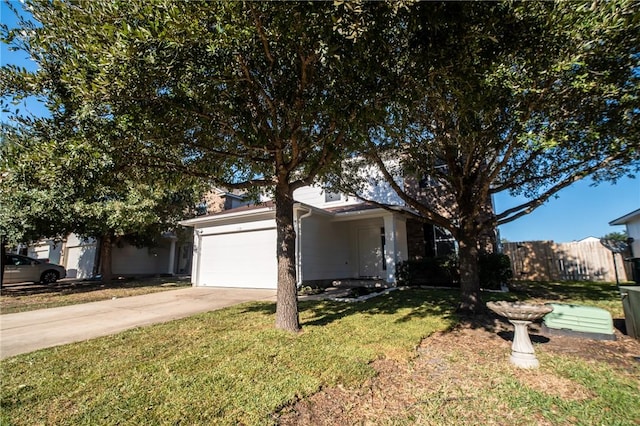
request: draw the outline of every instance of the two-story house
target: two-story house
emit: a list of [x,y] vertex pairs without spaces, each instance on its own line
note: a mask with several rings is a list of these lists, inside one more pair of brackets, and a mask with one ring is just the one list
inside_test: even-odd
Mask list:
[[[309,186],[294,191],[294,218],[297,238],[296,244],[297,273],[299,284],[303,283],[350,279],[377,278],[393,284],[396,280],[395,273],[397,263],[409,258],[407,231],[407,220],[400,207],[395,211],[384,209],[341,194],[328,191],[318,186]],[[192,282],[194,286],[209,286],[263,288],[277,288],[277,276],[275,205],[269,201],[259,204],[232,209],[183,221],[182,225],[194,228],[194,251],[192,271]],[[424,244],[424,227],[420,224],[412,227],[419,234],[417,240]],[[400,199],[384,200],[402,206]]]

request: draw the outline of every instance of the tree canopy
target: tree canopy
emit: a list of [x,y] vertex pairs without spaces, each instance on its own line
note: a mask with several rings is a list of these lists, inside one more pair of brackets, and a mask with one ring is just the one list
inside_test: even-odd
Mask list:
[[378,54],[370,38],[376,31],[361,32],[360,24],[385,30],[387,22],[370,18],[375,14],[394,13],[385,3],[361,5],[324,3],[210,2],[143,1],[119,2],[103,1],[55,2],[27,1],[27,8],[41,27],[24,23],[21,31],[7,32],[6,37],[25,48],[42,67],[36,74],[8,68],[2,70],[13,93],[51,92],[51,80],[62,83],[53,89],[60,91],[77,116],[105,120],[120,137],[114,142],[133,164],[146,170],[158,169],[202,178],[208,182],[234,188],[264,188],[273,194],[276,206],[278,273],[278,308],[276,326],[290,330],[298,330],[294,248],[293,190],[312,183],[343,157],[348,147],[358,140],[355,130],[367,116],[374,115],[371,93],[376,93],[374,72],[362,72],[372,64],[388,61],[388,56]]
[[[599,3],[427,2],[400,4],[376,2],[182,2],[159,0],[53,2],[34,0],[25,2],[36,23],[25,20],[16,31],[3,28],[3,39],[27,51],[41,67],[35,73],[9,66],[1,68],[0,94],[15,97],[43,94],[55,114],[51,126],[69,132],[50,140],[73,140],[80,133],[90,155],[117,155],[126,169],[198,177],[205,182],[239,188],[264,188],[272,193],[276,205],[278,276],[276,327],[298,331],[294,242],[293,190],[323,178],[350,158],[377,165],[386,179],[417,216],[449,230],[459,242],[464,310],[481,308],[476,264],[482,236],[497,226],[532,211],[560,189],[585,176],[611,180],[638,168],[638,97],[640,21],[637,4],[626,0]],[[493,212],[490,195],[502,191],[526,195],[528,202],[503,212]],[[344,170],[339,184],[357,194],[359,176]],[[137,189],[140,176],[132,173],[129,188]],[[105,189],[118,183],[105,179]]]
[[55,239],[64,238],[70,233],[99,238],[101,245],[101,274],[104,281],[111,280],[111,246],[123,239],[135,245],[156,245],[162,233],[175,229],[175,224],[192,210],[203,190],[202,185],[193,179],[167,175],[151,174],[134,166],[117,149],[117,144],[106,143],[101,145],[95,141],[100,137],[94,132],[91,139],[80,130],[81,124],[74,121],[73,130],[65,135],[60,133],[64,127],[52,124],[52,118],[36,119],[28,134],[6,126],[0,150],[2,161],[0,187],[2,202],[0,206],[0,232],[7,242],[14,243],[34,241],[43,237]]
[[[483,237],[498,226],[533,211],[561,189],[580,179],[611,180],[638,170],[640,157],[638,130],[640,110],[639,88],[640,70],[640,8],[636,2],[614,1],[606,4],[553,2],[533,3],[488,2],[422,3],[414,5],[407,19],[407,46],[398,62],[404,65],[403,97],[395,96],[388,106],[389,114],[384,123],[372,127],[368,144],[360,153],[363,162],[374,162],[407,205],[412,207],[418,216],[450,231],[459,243],[463,295],[461,309],[475,311],[481,309],[477,264],[478,250],[483,248]],[[494,212],[490,196],[503,191],[526,196],[527,202],[501,212]],[[343,175],[341,185],[361,194],[356,174]],[[385,161],[390,155],[398,161]],[[410,177],[401,183],[397,177]]]

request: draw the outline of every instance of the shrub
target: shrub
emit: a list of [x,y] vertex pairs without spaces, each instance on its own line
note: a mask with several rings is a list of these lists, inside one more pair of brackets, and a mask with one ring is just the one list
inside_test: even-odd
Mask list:
[[432,286],[443,286],[454,287],[459,286],[459,271],[457,258],[454,256],[443,257],[427,258],[419,260],[410,260],[399,263],[396,270],[398,282],[402,285],[413,286],[423,285]]
[[498,253],[493,253],[489,254],[484,254],[480,255],[478,264],[480,285],[484,288],[491,289],[500,289],[502,284],[506,284],[513,276],[510,259],[507,255]]
[[[400,263],[397,268],[397,278],[400,285],[413,286],[423,285],[432,286],[440,286],[459,287],[459,264],[456,256],[448,256],[405,261]],[[513,276],[509,257],[503,254],[492,253],[480,256],[478,265],[480,286],[484,288],[491,289],[500,289],[502,284],[508,282]]]

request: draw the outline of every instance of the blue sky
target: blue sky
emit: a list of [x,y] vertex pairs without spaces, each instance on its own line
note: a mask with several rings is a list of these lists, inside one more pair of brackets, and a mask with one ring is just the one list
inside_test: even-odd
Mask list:
[[[510,241],[551,240],[558,242],[565,242],[582,239],[590,236],[601,237],[611,232],[623,232],[625,226],[608,226],[609,222],[635,210],[640,208],[640,179],[623,178],[619,180],[617,184],[603,183],[593,187],[589,179],[580,181],[561,191],[547,203],[528,215],[500,227],[500,237]],[[501,194],[494,199],[497,211],[501,211],[523,200]]]
[[[535,210],[534,212],[506,225],[500,227],[501,237],[510,241],[551,240],[562,242],[577,240],[590,236],[600,237],[611,232],[620,232],[624,230],[623,226],[608,226],[609,222],[630,212],[640,208],[640,179],[625,178],[618,180],[617,184],[603,183],[593,187],[590,180],[581,181],[559,192],[557,198],[552,198],[549,202]],[[24,52],[9,52],[5,44],[0,44],[0,64],[15,64],[33,69],[33,64]],[[510,197],[506,194],[500,194],[494,199],[497,212],[521,203],[522,199]],[[15,20],[13,15],[2,1],[0,15],[3,24],[13,25]],[[27,106],[34,113],[42,112],[42,107],[30,102]],[[1,121],[6,121],[4,115]]]

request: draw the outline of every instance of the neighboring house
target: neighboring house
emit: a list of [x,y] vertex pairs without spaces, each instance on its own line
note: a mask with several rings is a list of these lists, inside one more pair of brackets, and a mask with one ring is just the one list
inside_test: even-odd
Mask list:
[[638,209],[608,223],[612,226],[621,225],[625,225],[629,242],[630,240],[631,257],[640,258],[640,209]]
[[598,243],[600,242],[600,238],[589,236],[576,241],[576,242],[581,243]]
[[[117,276],[162,275],[187,274],[191,273],[193,249],[193,243],[190,238],[186,241],[180,241],[172,231],[163,234],[157,247],[137,247],[122,241],[113,246],[112,255],[112,273]],[[31,245],[24,247],[19,247],[19,251],[28,256],[37,259],[47,259],[52,263],[60,264],[66,268],[68,278],[88,279],[97,275],[99,260],[99,241],[94,238],[82,238],[74,234],[70,234],[60,240],[41,240]],[[248,204],[243,198],[241,193],[231,192],[218,188],[213,188],[209,193],[205,194],[203,201],[197,206],[198,214],[210,214],[239,207]]]
[[[189,274],[191,266],[192,242],[180,243],[173,233],[166,233],[157,247],[145,247],[139,248],[123,242],[114,245],[112,252],[112,273],[117,276]],[[67,278],[87,279],[97,275],[99,259],[99,244],[95,238],[82,238],[74,234],[70,234],[61,241],[47,240],[42,240],[31,246],[27,247],[25,254],[36,259],[47,259],[51,262],[64,266],[67,271]]]
[[234,190],[230,191],[220,188],[214,188],[206,194],[205,194],[201,203],[197,207],[197,214],[202,215],[211,214],[244,206],[250,204],[250,201],[244,198],[242,192]]
[[[396,265],[405,260],[424,256],[451,246],[451,239],[431,226],[407,219],[399,206],[396,211],[390,211],[345,195],[328,191],[318,186],[309,186],[294,191],[294,218],[296,234],[297,275],[299,284],[349,279],[379,279],[395,284]],[[246,206],[182,221],[182,225],[194,228],[194,257],[192,273],[193,286],[247,287],[252,288],[277,288],[277,274],[275,206],[269,201],[261,204]],[[390,189],[379,187],[376,191],[384,197],[384,203],[403,205]]]

